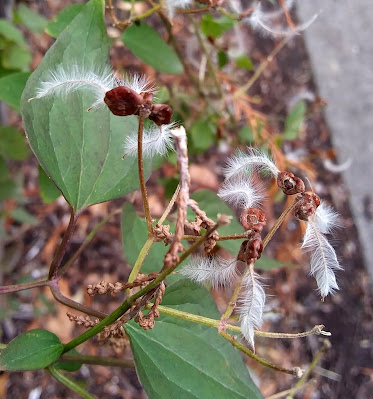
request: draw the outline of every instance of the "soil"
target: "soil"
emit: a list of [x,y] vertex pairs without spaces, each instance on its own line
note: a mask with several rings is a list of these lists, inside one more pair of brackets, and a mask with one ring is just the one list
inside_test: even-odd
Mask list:
[[[250,90],[249,94],[259,96],[262,101],[253,108],[268,116],[272,130],[278,132],[283,129],[284,119],[290,107],[298,98],[307,100],[307,117],[300,135],[295,140],[282,142],[283,153],[301,163],[300,174],[308,170],[316,176],[312,181],[312,189],[334,206],[340,215],[341,228],[336,231],[334,245],[345,271],[338,273],[339,293],[320,302],[314,280],[308,276],[308,257],[301,253],[296,243],[300,242],[304,228],[291,220],[278,232],[266,253],[294,266],[279,268],[263,273],[267,279],[267,288],[271,310],[262,329],[278,332],[294,332],[310,330],[315,324],[325,324],[325,330],[333,333],[329,339],[331,346],[323,355],[311,375],[311,381],[296,398],[367,399],[373,397],[372,336],[373,330],[371,285],[362,259],[358,235],[350,211],[348,182],[344,182],[339,174],[331,171],[328,162],[334,162],[334,153],[330,133],[323,117],[324,100],[318,97],[303,39],[299,35],[288,43],[268,66]],[[38,190],[36,159],[32,155],[26,163],[12,163],[12,172],[23,174],[23,189],[27,210],[38,218],[38,223],[35,227],[19,224],[10,219],[6,222],[7,236],[2,246],[7,261],[0,275],[0,284],[13,284],[28,276],[34,279],[46,275],[56,247],[68,223],[69,211],[67,204],[62,198],[49,205],[42,203]],[[102,228],[61,282],[61,290],[65,295],[91,306],[93,301],[85,292],[85,285],[103,280],[124,281],[131,270],[124,257],[120,237],[120,214],[116,216]],[[24,331],[34,328],[45,328],[56,333],[64,343],[85,330],[68,322],[66,315],[68,308],[55,302],[47,288],[31,290],[0,297],[1,307],[8,312],[1,320],[1,342],[5,343]],[[146,397],[139,383],[134,369],[106,368],[102,366],[83,366],[80,371],[73,373],[74,378],[82,381],[97,398],[138,399]],[[47,399],[79,398],[42,370],[22,373],[0,373],[0,398],[33,398]],[[273,341],[258,339],[256,350],[258,354],[286,367],[300,366],[306,368],[322,345],[317,336],[302,339]],[[206,187],[217,190],[222,177],[221,168],[226,158],[234,149],[230,147],[224,151],[216,144],[205,153],[192,156],[195,171],[192,175],[192,190]],[[72,255],[95,225],[111,210],[120,208],[126,199],[120,199],[88,208],[80,217],[65,259]],[[289,388],[295,384],[294,378],[268,370],[248,360],[252,374],[265,397]],[[252,60],[256,66],[268,56],[278,42],[255,34],[247,26],[240,30]],[[148,183],[153,215],[157,215],[165,206],[164,189],[158,185],[158,177],[175,177],[175,168],[167,164],[153,174]],[[84,346],[84,354],[131,357],[128,346],[116,354],[113,349],[91,341]],[[34,49],[35,66],[51,43],[51,39],[44,35],[38,42],[33,34],[27,31],[27,39]],[[113,64],[121,63],[136,70],[142,67],[122,46],[112,52]],[[108,313],[121,303],[121,298],[94,297],[94,307]],[[46,7],[38,8],[50,17],[59,11],[67,2],[47,1]],[[192,33],[179,21],[174,26],[184,45]],[[137,192],[127,196],[141,212],[141,198]],[[269,213],[273,219],[283,210],[283,203],[278,203]],[[18,116],[9,111],[9,121],[18,127],[21,123]],[[185,52],[185,60],[193,64],[190,53]],[[211,171],[217,174],[213,178],[204,179]],[[182,83],[188,91],[188,80],[184,77]],[[219,303],[224,294],[214,293]],[[170,77],[162,81],[172,86]],[[10,207],[15,205],[8,201],[5,206]],[[160,21],[154,17],[154,26]],[[154,75],[154,71],[145,71]]]

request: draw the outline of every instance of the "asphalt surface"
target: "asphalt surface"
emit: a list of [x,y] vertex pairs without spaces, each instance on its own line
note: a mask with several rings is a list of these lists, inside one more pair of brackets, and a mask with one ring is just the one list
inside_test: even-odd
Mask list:
[[320,96],[326,99],[328,104],[324,113],[331,133],[333,144],[337,151],[339,164],[346,165],[342,173],[346,190],[349,190],[351,209],[358,230],[366,266],[373,282],[373,0],[312,0],[298,0],[297,9],[300,20],[304,22],[316,13],[320,13],[317,19],[304,33],[305,40],[309,53],[316,83],[318,87]]

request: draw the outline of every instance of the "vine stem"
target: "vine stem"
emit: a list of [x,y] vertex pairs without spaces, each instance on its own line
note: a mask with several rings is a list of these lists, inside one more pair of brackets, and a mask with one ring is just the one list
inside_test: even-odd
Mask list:
[[278,371],[297,376],[299,373],[299,368],[288,369],[274,364],[262,358],[251,351],[246,347],[236,340],[236,338],[227,333],[221,330],[220,335],[223,337],[227,340],[235,347],[260,364],[264,366],[275,370]]
[[59,358],[57,362],[69,362],[85,364],[100,365],[112,367],[131,368],[135,367],[133,360],[120,359],[111,357],[92,356],[86,355],[79,355],[66,353]]
[[68,243],[73,233],[79,214],[76,214],[73,208],[70,205],[70,220],[61,243],[59,246],[54,258],[53,259],[50,268],[48,278],[50,280],[57,277],[59,268],[61,264],[62,260],[67,248]]
[[47,369],[54,378],[67,387],[82,397],[86,399],[95,399],[95,397],[94,396],[90,394],[78,384],[74,381],[62,373],[52,365],[47,368]]
[[144,128],[145,116],[140,115],[139,119],[138,130],[138,171],[141,191],[144,210],[148,233],[148,237],[153,233],[152,220],[148,200],[147,191],[145,182],[143,160],[143,130]]
[[[245,232],[246,233],[227,235],[221,236],[216,239],[216,241],[222,241],[229,240],[242,239],[247,238],[247,233]],[[182,240],[186,240],[193,241],[197,240],[200,236],[190,235],[184,235]]]
[[30,289],[38,287],[47,286],[49,285],[49,280],[45,278],[43,279],[31,282],[21,284],[17,284],[4,286],[0,286],[0,294],[4,294],[9,293]]
[[330,342],[326,339],[325,339],[322,346],[314,357],[310,365],[307,370],[302,376],[295,386],[292,389],[292,390],[289,395],[286,396],[286,399],[293,399],[295,394],[305,382],[312,371],[313,370],[320,359],[325,350],[327,350],[331,346]]
[[292,203],[287,207],[276,221],[275,223],[264,239],[263,242],[263,251],[271,239],[282,223],[286,217],[294,208],[301,197],[296,197]]
[[132,307],[136,299],[138,299],[152,290],[170,274],[192,253],[210,236],[210,234],[218,228],[219,224],[217,223],[211,228],[209,228],[204,236],[194,243],[179,257],[179,261],[166,269],[161,273],[150,283],[145,287],[134,294],[126,300],[116,309],[102,321],[79,336],[65,344],[63,353],[67,352],[103,331],[104,328],[114,322]]

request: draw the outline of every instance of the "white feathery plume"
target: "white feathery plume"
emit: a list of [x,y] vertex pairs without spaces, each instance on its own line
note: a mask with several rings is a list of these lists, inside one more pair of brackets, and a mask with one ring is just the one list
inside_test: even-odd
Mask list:
[[192,4],[192,0],[165,0],[167,11],[169,18],[171,19],[173,18],[175,13],[175,9],[183,9],[187,8]]
[[333,294],[335,290],[339,290],[334,271],[343,269],[339,263],[334,249],[328,241],[324,234],[330,233],[337,225],[337,215],[331,207],[321,204],[317,209],[315,213],[307,223],[307,228],[303,239],[302,248],[312,252],[310,264],[310,274],[315,277],[322,300],[329,294]]
[[179,272],[196,283],[211,283],[212,287],[215,288],[221,286],[228,286],[239,276],[236,267],[237,259],[225,259],[219,256],[209,257],[197,255],[190,258],[189,263]]
[[236,155],[229,158],[225,167],[223,171],[226,179],[230,179],[236,176],[242,176],[246,174],[251,174],[254,169],[258,170],[266,174],[271,175],[276,178],[280,171],[274,163],[270,156],[263,151],[249,147],[248,148],[248,154],[241,151],[238,151]]
[[263,310],[265,302],[265,293],[260,281],[260,276],[255,273],[248,273],[244,280],[243,287],[245,290],[244,296],[240,298],[240,303],[238,309],[242,333],[245,338],[254,350],[254,329],[258,329],[262,326],[263,320]]
[[106,66],[99,70],[94,71],[80,68],[77,64],[65,68],[61,65],[58,66],[55,71],[51,71],[45,80],[41,82],[40,86],[37,89],[36,96],[28,100],[29,101],[48,96],[54,93],[58,93],[65,96],[77,90],[85,88],[89,88],[95,96],[95,101],[91,107],[92,108],[96,108],[104,104],[105,93],[116,86],[116,82],[110,67]]
[[[151,127],[143,130],[143,156],[151,158],[157,154],[161,155],[165,155],[169,149],[174,149],[173,144],[173,139],[171,134],[171,130],[178,124],[176,123],[172,123],[158,126],[152,123]],[[137,156],[138,150],[138,132],[136,131],[127,136],[124,143],[124,147],[125,155]]]
[[256,188],[250,178],[244,179],[238,176],[238,178],[225,181],[221,187],[218,192],[218,196],[224,201],[228,204],[238,208],[245,209],[253,207],[258,207],[260,203],[264,198],[264,196],[260,189]]
[[[317,18],[318,14],[313,15],[309,20],[293,29],[289,27],[282,29],[277,29],[273,26],[276,18],[283,14],[283,10],[281,6],[271,11],[264,10],[261,3],[259,3],[249,17],[244,19],[245,22],[249,23],[254,30],[258,30],[265,36],[271,36],[275,37],[282,36],[290,36],[298,34],[308,28]],[[295,2],[292,0],[286,0],[285,5],[289,11],[293,7]]]
[[156,89],[153,82],[150,81],[145,75],[137,74],[127,74],[123,80],[117,80],[117,86],[125,86],[131,89],[137,93],[137,94],[150,92],[153,93],[157,90]]

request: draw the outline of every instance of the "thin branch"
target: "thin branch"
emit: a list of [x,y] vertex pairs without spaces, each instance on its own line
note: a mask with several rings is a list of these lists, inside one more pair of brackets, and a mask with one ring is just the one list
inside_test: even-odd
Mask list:
[[72,235],[79,215],[75,213],[73,207],[70,207],[71,214],[69,223],[62,240],[58,248],[54,258],[50,266],[49,275],[49,280],[56,278],[58,274],[58,270],[61,264],[62,260],[67,248],[68,243]]
[[274,225],[263,240],[263,251],[271,239],[286,217],[294,208],[301,197],[296,197],[292,203],[287,207],[276,221]]
[[[215,240],[217,241],[235,240],[237,239],[247,239],[247,232],[244,233],[220,236]],[[201,236],[193,235],[184,235],[183,238],[183,240],[194,241],[199,239],[200,237]]]
[[103,319],[108,315],[104,313],[91,308],[84,305],[68,298],[64,296],[61,292],[58,287],[58,280],[54,279],[56,280],[51,280],[49,285],[52,293],[55,299],[59,302],[68,307],[98,318]]
[[67,387],[85,399],[95,399],[95,397],[87,392],[86,390],[82,388],[80,384],[79,384],[60,372],[59,370],[52,365],[47,368],[47,369],[54,378]]
[[170,212],[179,194],[180,190],[180,185],[178,185],[168,205],[166,209],[159,220],[156,225],[157,227],[162,225],[166,219]]
[[[284,397],[289,393],[291,393],[294,388],[290,388],[292,389],[285,390],[269,396],[264,399],[280,399]],[[310,385],[311,385],[312,381],[310,381],[298,387],[297,390],[298,391]]]
[[43,279],[31,282],[21,284],[17,284],[4,286],[0,286],[0,294],[4,294],[26,290],[38,287],[46,286],[49,285],[49,281],[45,278]]
[[146,187],[144,174],[143,157],[143,131],[144,127],[145,117],[141,115],[139,118],[138,133],[138,170],[140,185],[141,192],[146,221],[148,233],[149,236],[153,232],[152,221],[148,200],[147,191]]
[[235,337],[221,330],[220,335],[223,337],[227,340],[234,346],[242,352],[249,356],[249,357],[253,359],[263,366],[268,367],[277,371],[283,372],[289,374],[297,376],[299,375],[299,368],[288,369],[274,364],[263,358],[262,358],[251,351],[246,347],[237,341]]

